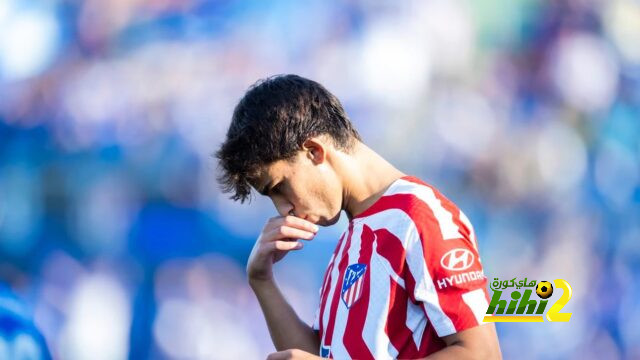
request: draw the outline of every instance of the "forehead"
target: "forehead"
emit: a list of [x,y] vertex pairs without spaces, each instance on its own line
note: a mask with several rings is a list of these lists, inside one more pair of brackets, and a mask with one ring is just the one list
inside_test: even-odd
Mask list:
[[264,166],[260,169],[258,171],[256,176],[252,182],[252,185],[259,191],[262,189],[272,181],[281,177],[285,176],[291,172],[291,168],[294,164],[292,162],[284,160],[279,160]]

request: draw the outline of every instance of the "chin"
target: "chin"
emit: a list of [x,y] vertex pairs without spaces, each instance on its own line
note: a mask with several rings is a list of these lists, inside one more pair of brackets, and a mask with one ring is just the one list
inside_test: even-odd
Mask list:
[[321,218],[318,222],[317,224],[323,226],[329,226],[333,225],[338,222],[340,218],[341,212],[338,212],[334,217],[328,220],[324,219],[326,218]]

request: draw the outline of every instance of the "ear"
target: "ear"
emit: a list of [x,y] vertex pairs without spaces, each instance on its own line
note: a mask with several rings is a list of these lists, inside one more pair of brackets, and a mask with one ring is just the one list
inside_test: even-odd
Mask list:
[[316,165],[323,163],[325,161],[327,153],[327,143],[323,142],[321,138],[317,137],[311,137],[306,140],[302,145],[302,149],[305,153],[306,157],[312,161]]

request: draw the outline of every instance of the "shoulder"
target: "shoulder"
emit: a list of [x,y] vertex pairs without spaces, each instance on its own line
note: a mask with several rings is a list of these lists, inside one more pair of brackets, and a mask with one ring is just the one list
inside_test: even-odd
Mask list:
[[399,206],[402,206],[405,211],[411,214],[426,215],[430,213],[436,216],[442,216],[448,213],[454,215],[460,211],[456,205],[435,187],[415,177],[409,176],[400,179],[395,183],[389,194],[394,194],[403,200],[399,202]]
[[363,218],[367,218],[383,212],[396,212],[400,211],[405,213],[411,217],[416,217],[433,215],[437,217],[447,216],[447,212],[452,215],[457,215],[460,211],[456,205],[433,186],[413,176],[405,176],[395,181],[375,204],[358,217]]
[[[446,240],[460,239],[464,240],[467,246],[476,247],[476,239],[472,224],[465,214],[460,210],[456,204],[444,195],[434,186],[412,176],[406,176],[395,181],[376,204],[367,210],[368,214],[364,214],[361,220],[373,229],[385,228],[399,237],[405,237],[412,233],[423,240],[431,243]],[[454,243],[446,241],[447,245]]]
[[450,239],[470,236],[472,232],[471,225],[466,217],[455,204],[433,186],[413,176],[406,176],[395,181],[374,205],[358,217],[358,221],[370,227],[374,230],[381,228],[390,229],[391,232],[405,232],[414,227],[422,236],[428,233],[434,233],[443,239]]

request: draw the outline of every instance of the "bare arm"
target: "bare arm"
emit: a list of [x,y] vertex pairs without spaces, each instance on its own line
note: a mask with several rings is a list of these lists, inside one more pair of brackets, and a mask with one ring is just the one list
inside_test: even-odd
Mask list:
[[319,341],[316,332],[299,318],[292,307],[287,302],[274,280],[263,282],[250,282],[259,302],[265,318],[272,340],[277,351],[289,349],[300,349],[312,353],[318,353],[319,345]]
[[275,347],[279,351],[289,349],[300,349],[312,353],[317,353],[319,348],[319,342],[316,332],[299,318],[292,307],[288,303],[278,287],[272,272],[272,267],[274,263],[280,260],[290,251],[302,249],[303,244],[295,239],[312,240],[318,228],[315,224],[302,219],[291,216],[279,217],[270,218],[266,224],[251,253],[247,266],[249,283],[259,302]]

